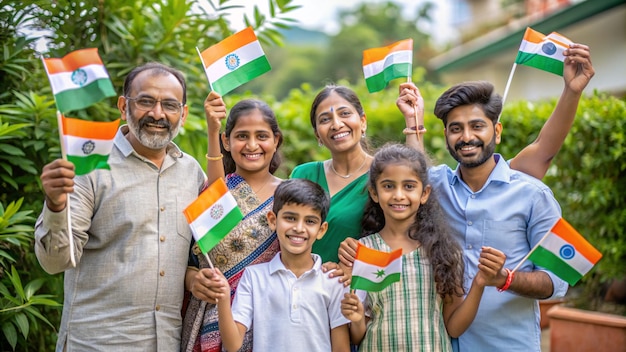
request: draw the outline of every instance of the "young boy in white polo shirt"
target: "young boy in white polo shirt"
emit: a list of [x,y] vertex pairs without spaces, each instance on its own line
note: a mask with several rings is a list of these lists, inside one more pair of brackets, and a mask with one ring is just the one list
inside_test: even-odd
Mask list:
[[242,345],[244,333],[253,327],[253,351],[295,351],[302,349],[313,351],[350,351],[348,321],[341,313],[341,300],[348,289],[322,271],[321,257],[311,252],[313,243],[324,235],[328,226],[325,220],[330,204],[329,196],[318,184],[304,179],[290,179],[282,182],[275,191],[273,209],[267,216],[269,226],[277,235],[280,245],[280,251],[270,262],[247,267],[239,283],[231,309],[230,298],[230,288],[227,281],[218,269],[212,279],[212,289],[221,291],[218,303],[219,327],[224,349],[236,352]]

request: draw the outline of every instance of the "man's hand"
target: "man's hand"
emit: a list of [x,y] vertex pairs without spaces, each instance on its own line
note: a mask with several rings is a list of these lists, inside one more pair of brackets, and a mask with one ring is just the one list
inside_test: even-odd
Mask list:
[[574,43],[563,53],[565,57],[563,75],[566,87],[576,93],[581,94],[595,73],[591,60],[590,50],[588,46],[581,44]]
[[74,185],[75,169],[74,164],[66,160],[61,159],[57,159],[52,162],[44,166],[40,177],[45,194],[47,207],[52,211],[57,212],[63,210],[66,206],[68,193],[74,192]]

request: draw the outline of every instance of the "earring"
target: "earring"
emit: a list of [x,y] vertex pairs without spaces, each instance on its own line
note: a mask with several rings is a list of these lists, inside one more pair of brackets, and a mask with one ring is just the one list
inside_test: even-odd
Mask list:
[[360,138],[365,138],[366,136],[366,132],[364,129],[362,132],[362,137]]
[[324,146],[321,140],[318,140],[318,143],[319,147],[323,147]]

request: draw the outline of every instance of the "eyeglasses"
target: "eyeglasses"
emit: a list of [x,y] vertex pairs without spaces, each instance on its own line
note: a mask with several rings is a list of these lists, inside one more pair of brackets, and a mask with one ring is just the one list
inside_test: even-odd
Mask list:
[[126,97],[124,98],[130,101],[134,101],[137,109],[143,111],[148,111],[152,110],[155,106],[157,102],[160,102],[162,110],[166,113],[171,114],[178,114],[182,110],[183,104],[175,100],[157,100],[151,97],[142,97],[134,98]]

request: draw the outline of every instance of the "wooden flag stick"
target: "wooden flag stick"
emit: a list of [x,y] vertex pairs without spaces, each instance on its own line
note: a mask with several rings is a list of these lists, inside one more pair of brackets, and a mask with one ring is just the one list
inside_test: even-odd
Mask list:
[[501,115],[504,108],[504,104],[506,100],[510,86],[517,64],[515,63],[514,63],[510,72],[507,83],[506,82],[505,90],[503,94],[502,101],[502,110],[499,115],[498,118],[497,122],[501,121],[500,120]]
[[[213,264],[208,255],[208,253],[203,253],[211,269],[214,271],[214,275],[216,275],[215,270],[215,268]],[[218,299],[216,297],[215,302],[216,300],[216,304],[218,303]]]
[[[72,267],[76,267],[74,243],[72,228],[72,224],[70,202],[70,196],[71,195],[67,194],[66,207],[68,231],[68,242],[70,253],[70,259]],[[57,109],[57,114],[58,128],[60,140],[61,151],[63,160],[67,160],[67,147],[64,140],[63,135],[63,117],[60,111]]]
[[[423,142],[421,139],[420,131],[424,126],[419,123],[418,117],[418,113],[417,104],[413,105],[414,111],[414,116],[416,132],[416,137],[418,141],[418,143],[421,147],[423,151],[424,149]],[[410,74],[407,78],[407,82],[410,83],[412,80]]]
[[200,51],[198,48],[199,47],[195,47],[198,54],[200,58],[201,64],[202,62],[202,68],[207,78],[208,84],[209,82],[210,91],[213,91],[212,85],[209,77],[207,72],[206,71],[206,67]]

